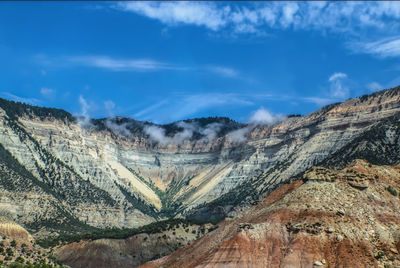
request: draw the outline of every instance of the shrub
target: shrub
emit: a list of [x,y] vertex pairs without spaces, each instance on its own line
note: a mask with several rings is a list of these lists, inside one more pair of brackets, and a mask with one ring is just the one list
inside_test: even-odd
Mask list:
[[13,256],[14,254],[13,249],[9,247],[6,249],[7,256],[8,255],[9,256]]
[[384,255],[385,255],[383,251],[378,251],[378,252],[375,257],[377,260],[378,260],[384,257]]
[[396,189],[390,185],[385,188],[388,192],[390,192],[393,196],[397,196],[398,194]]
[[12,247],[16,247],[17,244],[15,240],[12,240],[10,244]]
[[20,256],[16,258],[15,261],[19,263],[24,263],[24,258]]

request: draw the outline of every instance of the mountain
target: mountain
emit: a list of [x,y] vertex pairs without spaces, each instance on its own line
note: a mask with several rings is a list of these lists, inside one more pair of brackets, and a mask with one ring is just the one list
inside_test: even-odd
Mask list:
[[398,212],[400,201],[398,190],[400,189],[400,165],[392,166],[381,166],[373,165],[363,160],[356,160],[342,170],[335,170],[322,167],[314,167],[305,173],[303,177],[280,186],[267,197],[239,217],[221,222],[219,228],[170,255],[146,264],[140,267],[315,267],[398,267],[400,263],[400,216]]
[[[398,117],[400,109],[400,88],[398,87],[327,106],[306,116],[292,116],[273,125],[261,125],[241,124],[227,118],[216,117],[186,120],[166,125],[160,125],[120,117],[101,119],[76,117],[63,110],[32,106],[0,99],[0,106],[1,208],[12,215],[13,219],[39,238],[75,233],[89,233],[111,228],[133,228],[170,218],[184,218],[196,220],[218,220],[239,215],[254,203],[270,194],[275,188],[317,164],[337,165],[343,166],[356,157],[364,157],[369,147],[369,156],[378,158],[376,163],[395,163],[398,159]],[[374,153],[376,149],[384,150],[378,154]],[[374,159],[366,157],[374,164]]]

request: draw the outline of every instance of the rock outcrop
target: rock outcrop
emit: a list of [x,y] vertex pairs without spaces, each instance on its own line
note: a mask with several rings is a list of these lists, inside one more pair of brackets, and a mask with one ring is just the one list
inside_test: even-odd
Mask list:
[[[380,166],[372,165],[363,160],[357,160],[345,169],[337,171],[318,167],[313,168],[304,174],[304,180],[296,180],[279,187],[266,198],[236,219],[226,220],[220,224],[219,228],[200,239],[168,256],[146,264],[140,267],[319,267],[397,267],[400,263],[400,216],[398,212],[400,205],[399,191],[400,187],[400,166]],[[352,185],[354,181],[361,182],[368,181],[368,185],[361,187]]]

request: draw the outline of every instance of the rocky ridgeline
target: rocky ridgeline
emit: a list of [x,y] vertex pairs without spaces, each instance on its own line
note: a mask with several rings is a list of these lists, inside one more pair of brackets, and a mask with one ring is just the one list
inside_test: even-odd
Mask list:
[[[331,156],[383,121],[398,115],[400,108],[400,96],[399,87],[341,103],[327,106],[306,116],[289,118],[272,126],[250,126],[219,118],[191,120],[166,126],[162,126],[121,118],[98,120],[86,119],[80,122],[65,111],[0,101],[0,140],[4,159],[10,162],[4,168],[18,175],[10,181],[21,185],[27,182],[35,186],[31,188],[1,187],[0,207],[10,211],[16,221],[28,227],[35,235],[40,234],[87,231],[93,228],[120,227],[137,227],[162,219],[178,216],[196,219],[216,219],[238,215],[248,206],[269,193],[279,185]],[[167,142],[152,138],[149,128],[160,131]],[[247,134],[241,139],[236,138],[241,132]],[[398,141],[392,139],[394,145]]]

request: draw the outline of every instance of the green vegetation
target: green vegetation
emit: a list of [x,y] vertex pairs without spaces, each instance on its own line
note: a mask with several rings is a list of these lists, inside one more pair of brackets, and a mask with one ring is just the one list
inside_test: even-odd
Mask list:
[[167,220],[155,222],[138,228],[124,228],[122,229],[114,228],[98,230],[93,232],[82,234],[64,234],[59,236],[36,240],[37,244],[41,246],[46,248],[55,246],[61,243],[66,243],[77,242],[81,240],[93,240],[105,238],[116,239],[124,239],[132,236],[137,234],[144,233],[151,234],[158,233],[176,228],[180,225],[184,225],[184,228],[190,225],[199,225],[207,223],[211,223],[215,224],[215,222],[205,221],[198,221],[182,219],[171,219]]
[[42,262],[36,262],[33,264],[28,263],[22,264],[24,263],[15,262],[5,265],[0,265],[0,268],[22,268],[60,268],[67,267],[69,266],[57,265],[50,264],[40,261]]
[[69,113],[63,110],[54,108],[47,108],[35,106],[19,102],[10,101],[0,98],[0,107],[5,110],[10,119],[16,119],[21,116],[25,115],[32,118],[34,116],[38,117],[42,120],[51,117],[60,120],[64,120],[70,122],[74,122],[75,118]]
[[148,204],[144,201],[139,198],[134,196],[127,190],[122,186],[118,184],[116,184],[118,188],[119,188],[121,192],[125,197],[135,208],[139,210],[145,214],[149,215],[155,218],[158,218],[158,214],[156,208]]
[[[207,218],[218,221],[223,219],[227,216],[222,208],[229,206],[237,206],[244,202],[256,202],[260,199],[260,195],[270,193],[279,186],[278,178],[280,171],[285,169],[294,161],[294,157],[291,153],[287,158],[280,161],[275,165],[270,168],[260,172],[259,174],[243,182],[239,185],[211,202],[200,205],[188,212],[188,219],[201,219],[206,218],[201,214],[204,214]],[[270,180],[266,181],[266,178],[270,176],[271,174]],[[298,175],[293,177],[299,177]]]
[[156,193],[160,199],[162,204],[162,208],[160,212],[159,212],[153,217],[158,218],[172,218],[178,213],[178,209],[181,205],[181,203],[173,200],[175,196],[185,184],[183,180],[177,181],[173,181],[166,191],[163,191],[156,186],[154,184],[151,180],[145,180],[139,173],[132,169],[127,167],[128,170],[135,175],[138,179],[144,183]]
[[290,114],[286,117],[291,118],[298,117],[302,117],[302,115],[300,114]]
[[386,190],[394,196],[396,196],[397,198],[398,193],[397,191],[393,186],[389,185],[390,186],[385,187]]
[[[47,184],[39,180],[35,177],[23,166],[0,144],[0,186],[11,191],[22,191],[28,187],[33,190],[41,188],[45,192],[55,197],[60,200],[63,197]],[[51,230],[66,232],[73,232],[92,231],[97,229],[84,224],[74,217],[63,208],[53,202],[53,206],[57,208],[58,212],[57,217],[50,219],[38,219],[34,222],[25,226],[32,230],[37,230],[43,227],[49,228]],[[3,163],[6,166],[2,166]]]
[[376,259],[378,260],[382,259],[385,255],[386,254],[382,251],[378,251],[376,255],[375,256]]
[[397,164],[400,160],[400,144],[397,139],[388,139],[385,134],[389,131],[393,136],[400,137],[400,124],[398,116],[394,116],[381,122],[356,138],[336,152],[318,164],[319,165],[330,168],[339,169],[343,168],[350,164],[354,159],[363,159],[375,165],[390,165]]

